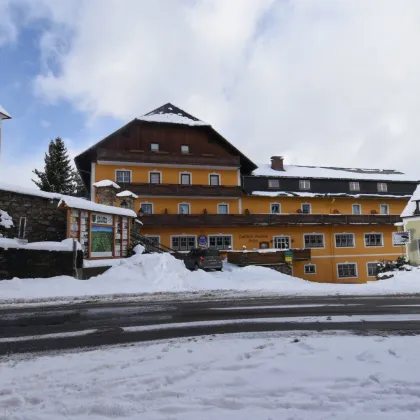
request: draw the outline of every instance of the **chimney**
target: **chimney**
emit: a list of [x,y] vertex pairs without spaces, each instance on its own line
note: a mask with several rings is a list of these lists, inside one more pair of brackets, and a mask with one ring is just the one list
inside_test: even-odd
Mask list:
[[120,189],[119,185],[110,180],[103,180],[92,184],[96,189],[97,199],[97,203],[112,206],[116,206],[116,198],[117,198],[116,194],[118,189]]
[[283,163],[284,157],[282,156],[272,156],[271,159],[271,167],[273,170],[280,171],[284,171],[284,167]]

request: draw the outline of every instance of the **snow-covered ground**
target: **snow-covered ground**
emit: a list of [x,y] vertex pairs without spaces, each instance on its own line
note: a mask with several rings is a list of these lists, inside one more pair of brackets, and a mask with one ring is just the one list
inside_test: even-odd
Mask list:
[[112,347],[91,351],[24,358],[20,356],[9,356],[0,361],[0,419],[8,420],[87,419],[148,419],[219,420],[223,419],[240,420],[270,419],[307,420],[331,419],[340,420],[412,420],[420,417],[420,384],[417,367],[420,363],[420,336],[399,337],[360,337],[348,335],[270,334],[242,334],[201,338],[201,337],[121,347]]
[[225,272],[208,272],[203,271],[191,272],[185,268],[184,263],[168,254],[138,254],[130,258],[119,260],[116,265],[103,274],[87,281],[79,280],[66,276],[43,279],[16,279],[0,282],[0,303],[36,300],[62,300],[94,298],[107,296],[115,298],[147,293],[183,293],[192,292],[196,294],[209,293],[225,293],[229,291],[254,294],[301,295],[366,295],[412,293],[420,293],[420,270],[416,269],[411,272],[400,272],[393,278],[364,284],[344,285],[340,284],[316,283],[285,275],[267,268],[253,266],[241,268],[225,263]]

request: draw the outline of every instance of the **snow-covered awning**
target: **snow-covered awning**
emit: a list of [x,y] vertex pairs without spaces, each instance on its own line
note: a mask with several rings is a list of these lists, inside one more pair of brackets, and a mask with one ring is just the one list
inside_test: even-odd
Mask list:
[[137,215],[133,210],[112,206],[105,205],[96,203],[91,201],[82,199],[75,197],[63,196],[61,200],[58,205],[60,207],[66,206],[70,208],[91,211],[109,214],[126,216],[135,218]]

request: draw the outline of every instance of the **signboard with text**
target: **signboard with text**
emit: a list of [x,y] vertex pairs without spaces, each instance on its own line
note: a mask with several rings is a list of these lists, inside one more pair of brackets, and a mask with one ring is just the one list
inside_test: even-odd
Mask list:
[[392,237],[393,244],[394,246],[403,245],[409,244],[411,241],[411,235],[409,231],[402,231],[398,232],[393,232]]

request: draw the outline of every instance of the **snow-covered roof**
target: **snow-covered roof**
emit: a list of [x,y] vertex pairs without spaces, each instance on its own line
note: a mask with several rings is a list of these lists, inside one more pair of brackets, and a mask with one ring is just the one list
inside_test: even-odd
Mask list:
[[167,123],[180,124],[192,126],[209,126],[210,124],[202,121],[170,103],[168,103],[138,118],[138,120],[150,122]]
[[41,191],[34,188],[30,188],[17,186],[0,182],[0,190],[45,198],[55,200],[59,200],[58,206],[65,204],[69,207],[83,210],[87,210],[111,214],[122,215],[130,217],[135,217],[137,216],[135,212],[131,210],[117,207],[100,204],[81,198],[69,196],[57,193],[53,193]]
[[102,181],[95,182],[93,185],[93,186],[98,187],[111,187],[111,186],[117,189],[120,189],[120,186],[111,180],[100,180]]
[[11,117],[11,116],[0,104],[0,118],[5,119],[10,119]]
[[416,208],[416,201],[420,200],[420,184],[419,184],[413,194],[411,198],[407,204],[401,215],[402,218],[414,216],[414,215]]
[[394,170],[372,169],[363,169],[353,168],[304,166],[296,165],[284,165],[284,171],[279,171],[272,169],[270,164],[258,164],[258,168],[251,173],[255,176],[264,176],[288,178],[296,178],[309,179],[313,178],[328,179],[342,179],[367,180],[390,181],[417,181],[418,179]]
[[130,191],[126,190],[117,194],[115,195],[120,198],[127,197],[131,197],[135,199],[139,198],[137,197],[139,196],[134,193]]
[[[4,249],[18,248],[23,249],[41,250],[52,251],[73,251],[73,239],[69,238],[64,240],[60,242],[55,242],[49,241],[26,243],[21,243],[18,239],[0,238],[0,247]],[[76,241],[78,251],[83,249],[80,243]]]
[[412,197],[409,195],[403,195],[381,194],[362,194],[340,193],[320,193],[302,192],[280,191],[254,191],[250,194],[254,196],[267,197],[302,197],[306,198],[327,197],[344,197],[359,198],[394,198],[399,199]]

